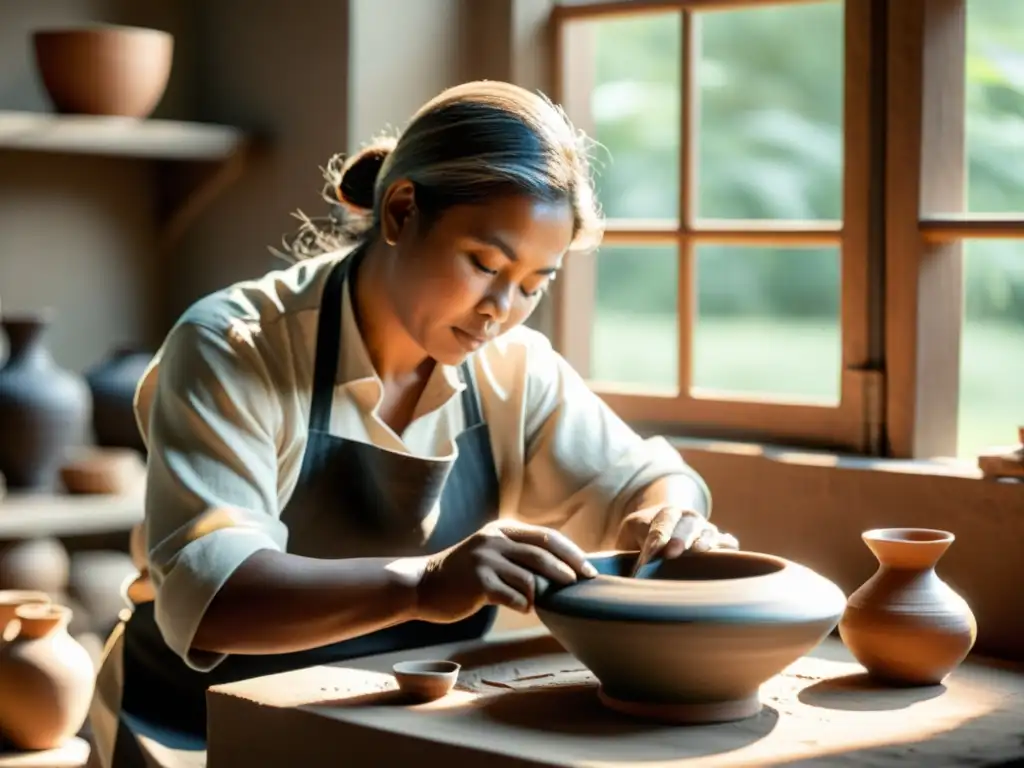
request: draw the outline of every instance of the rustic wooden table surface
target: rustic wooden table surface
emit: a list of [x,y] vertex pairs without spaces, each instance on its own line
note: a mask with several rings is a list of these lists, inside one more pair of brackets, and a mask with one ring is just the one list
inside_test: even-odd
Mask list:
[[[1008,766],[1024,758],[1024,669],[972,659],[938,687],[888,690],[870,683],[839,641],[830,639],[762,687],[764,710],[755,718],[721,725],[676,727],[628,719],[598,704],[593,677],[543,633],[527,632],[466,646],[450,646],[363,659],[337,666],[312,668],[211,689],[209,768],[301,765],[305,768],[341,765],[449,765],[452,759],[471,765],[506,766],[767,766],[790,765],[855,766]],[[464,665],[458,688],[441,701],[416,706],[403,702],[388,671],[394,662],[408,658],[454,658]]]

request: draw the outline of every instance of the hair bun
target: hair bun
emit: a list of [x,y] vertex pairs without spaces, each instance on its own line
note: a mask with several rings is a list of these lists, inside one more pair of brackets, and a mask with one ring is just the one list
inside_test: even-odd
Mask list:
[[386,159],[393,150],[397,141],[393,139],[381,139],[365,147],[348,159],[342,167],[340,180],[336,190],[339,201],[353,208],[368,211],[373,209],[376,180]]

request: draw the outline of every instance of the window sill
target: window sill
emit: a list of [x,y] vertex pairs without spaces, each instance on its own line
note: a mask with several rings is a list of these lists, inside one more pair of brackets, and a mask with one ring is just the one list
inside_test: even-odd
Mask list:
[[692,452],[760,458],[782,464],[875,472],[956,478],[1019,486],[1024,492],[1024,481],[1012,479],[986,479],[976,465],[964,459],[943,459],[909,460],[865,457],[812,449],[780,447],[751,442],[728,441],[673,437],[668,437],[669,442],[680,452]]

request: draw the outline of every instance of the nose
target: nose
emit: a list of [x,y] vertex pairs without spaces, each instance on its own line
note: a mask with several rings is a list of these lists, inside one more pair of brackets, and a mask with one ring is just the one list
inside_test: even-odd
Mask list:
[[503,324],[509,317],[514,302],[513,293],[516,287],[509,281],[495,281],[492,288],[485,296],[478,308],[480,313],[498,324]]

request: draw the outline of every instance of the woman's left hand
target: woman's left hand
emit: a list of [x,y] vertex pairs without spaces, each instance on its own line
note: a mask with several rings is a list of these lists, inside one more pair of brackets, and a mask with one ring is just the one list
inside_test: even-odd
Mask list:
[[620,549],[640,549],[642,562],[656,557],[675,558],[688,551],[703,552],[714,549],[738,549],[738,541],[734,536],[719,531],[718,527],[696,512],[678,507],[664,506],[639,510],[628,515],[621,526],[618,545]]

